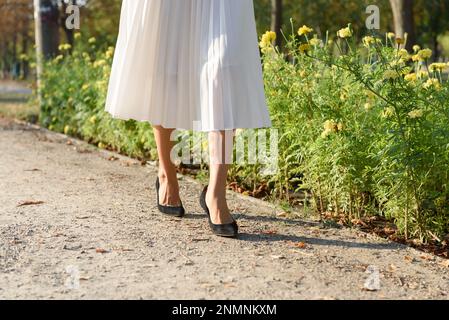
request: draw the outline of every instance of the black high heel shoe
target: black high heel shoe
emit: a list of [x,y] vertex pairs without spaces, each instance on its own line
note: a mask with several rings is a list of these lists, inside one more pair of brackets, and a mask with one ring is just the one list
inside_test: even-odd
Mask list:
[[200,198],[200,203],[207,215],[209,220],[209,224],[214,234],[218,236],[225,237],[235,238],[238,234],[238,227],[237,223],[233,218],[234,222],[227,224],[213,224],[211,218],[209,209],[206,203],[206,195],[208,187],[209,186],[206,186],[203,191]]
[[177,217],[183,217],[185,214],[185,210],[182,204],[182,201],[180,206],[165,206],[160,204],[159,199],[159,193],[160,185],[159,178],[157,178],[156,183],[157,201],[158,209],[160,212],[170,216]]

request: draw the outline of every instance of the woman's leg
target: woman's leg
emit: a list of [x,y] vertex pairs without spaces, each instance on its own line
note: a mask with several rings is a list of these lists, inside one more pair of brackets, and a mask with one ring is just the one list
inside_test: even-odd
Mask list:
[[210,211],[212,222],[215,224],[225,224],[232,223],[233,219],[227,204],[226,197],[226,188],[228,171],[229,167],[232,162],[234,131],[217,131],[209,133],[209,144],[210,162],[209,166],[210,174],[210,180],[206,197],[206,203]]
[[170,140],[173,129],[167,129],[160,126],[154,126],[153,129],[158,151],[159,163],[159,168],[158,175],[160,183],[159,199],[161,205],[172,206],[179,206],[181,202],[179,194],[179,186],[177,176],[176,168],[171,159],[171,151],[174,146],[174,142]]

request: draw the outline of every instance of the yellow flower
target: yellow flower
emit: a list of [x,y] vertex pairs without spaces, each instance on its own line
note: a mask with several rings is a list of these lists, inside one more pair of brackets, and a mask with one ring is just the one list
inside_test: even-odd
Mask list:
[[387,37],[390,39],[394,39],[396,37],[395,33],[391,32],[389,32],[388,34],[387,32]]
[[420,56],[417,54],[416,54],[412,56],[412,60],[413,62],[417,62],[420,61]]
[[368,103],[365,103],[364,107],[365,111],[369,111],[373,108],[372,107],[371,103],[367,102]]
[[95,124],[97,120],[97,118],[95,115],[93,116],[89,119],[89,121],[91,124]]
[[106,58],[108,59],[112,58],[115,50],[114,47],[109,47],[107,51],[106,52]]
[[262,37],[260,44],[261,49],[262,48],[266,48],[271,46],[276,39],[277,37],[276,33],[272,31],[267,31]]
[[335,132],[337,128],[337,124],[336,123],[334,120],[326,120],[324,124],[324,129],[332,132]]
[[67,51],[71,49],[73,47],[69,44],[63,44],[59,45],[59,50],[62,51]]
[[101,90],[106,89],[107,85],[107,81],[105,80],[101,80],[96,82],[97,87]]
[[80,39],[81,37],[81,33],[78,32],[74,34],[74,39]]
[[272,42],[276,40],[277,38],[277,36],[276,32],[272,31],[270,31],[266,33],[266,38],[267,36],[268,41]]
[[269,46],[271,47],[262,47],[262,49],[261,50],[263,54],[268,54],[274,52],[274,51],[273,47]]
[[382,114],[382,117],[387,118],[389,118],[393,116],[394,114],[394,109],[392,107],[389,107],[385,108]]
[[408,82],[415,82],[417,79],[417,74],[415,73],[411,73],[409,74],[408,74],[404,76],[404,80]]
[[99,60],[94,62],[94,66],[95,68],[105,66],[107,64],[105,60]]
[[324,130],[321,135],[322,138],[326,138],[333,133],[338,133],[339,131],[343,131],[345,128],[344,124],[335,122],[335,120],[331,119],[333,120],[329,120],[325,121],[324,126],[323,124]]
[[418,45],[414,45],[413,47],[413,51],[416,53],[421,50],[421,47]]
[[386,80],[393,80],[398,78],[399,76],[399,75],[396,71],[392,70],[388,70],[384,72],[383,77]]
[[416,109],[408,113],[409,118],[414,119],[421,118],[423,115],[423,110],[420,109]]
[[300,29],[299,27],[298,34],[301,36],[306,35],[314,31],[313,30],[313,29],[305,25],[303,25]]
[[352,30],[349,28],[351,27],[347,27],[342,29],[337,32],[338,37],[343,38],[350,38],[352,35]]
[[88,41],[89,44],[93,44],[96,43],[96,38],[95,37],[91,37]]
[[433,87],[437,90],[439,90],[441,87],[441,85],[438,79],[429,79],[425,82],[423,86],[425,89],[429,89]]
[[369,47],[372,44],[376,42],[376,39],[370,36],[367,36],[363,38],[363,43],[365,47]]
[[301,53],[305,53],[310,51],[311,50],[311,46],[310,45],[306,43],[307,44],[302,44],[299,46],[299,50]]
[[398,56],[403,59],[408,60],[410,59],[410,56],[407,50],[405,49],[401,49],[400,51],[399,49]]
[[311,43],[309,44],[315,47],[321,46],[323,42],[322,41],[322,40],[315,37],[316,38],[314,38],[309,41]]
[[441,72],[445,70],[448,66],[446,63],[434,63],[429,66],[429,70],[432,72],[440,71]]
[[98,146],[101,150],[102,149],[106,149],[106,147],[107,147],[104,143],[100,142],[99,141]]
[[58,62],[62,60],[63,60],[64,56],[63,58],[63,55],[58,55],[55,59],[55,60],[53,61]]
[[328,137],[332,132],[328,131],[329,130],[324,130],[321,135],[322,138],[324,139]]
[[89,89],[90,87],[90,85],[89,84],[85,84],[82,86],[82,90],[84,91]]
[[421,49],[417,54],[419,58],[420,61],[424,61],[430,58],[431,58],[433,53],[431,49]]
[[339,132],[344,130],[345,129],[345,125],[342,123],[338,123],[337,125],[337,129]]
[[66,125],[64,129],[64,134],[66,134],[67,135],[70,131],[70,126]]

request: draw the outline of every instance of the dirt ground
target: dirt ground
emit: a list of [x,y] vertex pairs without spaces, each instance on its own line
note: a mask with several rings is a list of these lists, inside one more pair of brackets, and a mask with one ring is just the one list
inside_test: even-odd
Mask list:
[[235,240],[212,236],[198,202],[202,186],[188,177],[181,177],[182,199],[189,213],[184,219],[169,219],[157,211],[154,184],[156,169],[151,166],[142,166],[134,160],[104,151],[58,134],[9,120],[0,119],[0,299],[372,299],[448,299],[449,285],[449,268],[446,261],[356,230],[331,228],[314,221],[288,219],[277,216],[283,211],[268,203],[229,193],[230,205],[240,225],[241,235]]

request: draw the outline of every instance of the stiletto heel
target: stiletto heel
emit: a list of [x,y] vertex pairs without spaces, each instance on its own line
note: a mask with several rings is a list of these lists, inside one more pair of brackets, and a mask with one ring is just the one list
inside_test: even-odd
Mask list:
[[156,182],[157,202],[158,209],[160,212],[170,216],[177,217],[183,217],[185,214],[185,210],[182,204],[182,201],[180,206],[165,206],[160,204],[159,199],[159,193],[160,185],[159,178],[157,178]]
[[214,234],[218,236],[225,237],[229,237],[233,238],[237,237],[238,233],[238,227],[237,223],[233,218],[234,222],[227,224],[214,224],[211,219],[210,212],[206,202],[206,195],[208,187],[209,186],[206,186],[203,191],[200,198],[200,204],[206,213],[208,217],[209,221],[209,224]]

